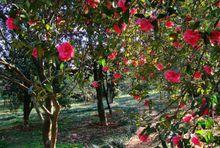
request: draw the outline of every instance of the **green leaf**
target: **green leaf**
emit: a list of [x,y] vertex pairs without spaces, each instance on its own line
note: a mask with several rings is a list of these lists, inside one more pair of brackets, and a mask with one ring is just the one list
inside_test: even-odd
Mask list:
[[47,83],[43,84],[44,88],[49,92],[53,92],[53,88],[51,84]]
[[28,9],[30,8],[30,4],[29,0],[26,0],[26,5]]
[[207,143],[211,143],[214,139],[214,137],[212,131],[208,130],[197,130],[196,133],[197,134],[204,138]]
[[146,2],[148,6],[151,6],[151,4],[149,0],[141,0]]
[[106,65],[106,63],[105,59],[101,59],[97,62],[101,65],[104,66]]
[[211,103],[214,105],[218,104],[218,99],[216,95],[215,94],[211,96]]
[[189,63],[186,68],[186,73],[190,75],[192,74],[191,65]]
[[206,124],[204,120],[200,120],[196,123],[203,128],[206,128]]
[[209,118],[205,121],[206,128],[210,129],[210,128],[214,126],[214,122],[213,119]]
[[60,65],[60,70],[63,70],[64,69],[64,65],[63,61]]

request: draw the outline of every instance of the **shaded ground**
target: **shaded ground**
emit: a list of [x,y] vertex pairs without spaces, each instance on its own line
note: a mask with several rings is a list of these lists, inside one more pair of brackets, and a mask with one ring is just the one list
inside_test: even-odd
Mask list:
[[[59,148],[70,148],[74,147],[78,148],[83,147],[111,147],[109,146],[118,147],[123,147],[124,143],[129,140],[131,136],[135,133],[136,129],[135,122],[135,117],[138,110],[137,106],[137,102],[131,98],[127,96],[122,97],[115,99],[115,103],[112,104],[113,110],[113,115],[111,116],[107,114],[109,125],[107,126],[101,126],[97,124],[98,120],[96,108],[96,105],[94,104],[77,103],[72,105],[70,109],[62,110],[59,121],[58,145],[56,146]],[[22,127],[22,113],[20,109],[17,113],[12,113],[6,110],[2,110],[2,108],[0,105],[0,148],[39,148],[43,147],[42,143],[41,132],[41,125],[34,111],[30,118],[31,122],[31,126],[29,130],[24,130]],[[106,110],[107,113],[109,112]]]

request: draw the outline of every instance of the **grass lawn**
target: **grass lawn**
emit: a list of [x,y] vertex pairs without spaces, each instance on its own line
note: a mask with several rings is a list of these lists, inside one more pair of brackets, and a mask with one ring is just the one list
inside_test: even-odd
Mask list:
[[[113,114],[111,117],[108,113],[108,110],[106,109],[107,116],[108,118],[109,126],[100,126],[97,124],[98,120],[96,104],[92,103],[88,104],[82,103],[75,103],[71,105],[71,108],[62,110],[59,120],[59,126],[58,141],[57,148],[79,148],[88,146],[89,147],[101,147],[106,148],[111,146],[116,147],[123,147],[123,144],[133,135],[136,130],[135,121],[135,117],[138,111],[137,106],[137,102],[128,96],[121,96],[120,98],[116,98],[114,103],[112,104]],[[0,106],[0,148],[43,148],[41,133],[41,124],[39,119],[34,110],[30,117],[30,123],[31,125],[29,129],[24,130],[22,126],[22,109],[20,109],[16,112],[12,113]]]

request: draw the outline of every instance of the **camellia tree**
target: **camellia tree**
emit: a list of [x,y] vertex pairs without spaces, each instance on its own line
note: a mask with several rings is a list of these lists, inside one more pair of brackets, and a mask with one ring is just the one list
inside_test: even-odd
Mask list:
[[[137,134],[141,141],[147,142],[154,138],[160,140],[163,147],[167,147],[167,143],[180,147],[187,147],[190,143],[197,146],[208,144],[218,145],[220,137],[213,132],[218,126],[218,122],[216,118],[219,114],[219,50],[220,41],[219,22],[219,1],[169,0],[110,0],[104,1],[94,0],[76,1],[48,0],[44,1],[22,0],[21,2],[9,1],[7,5],[10,13],[4,13],[5,23],[12,35],[11,41],[15,46],[17,50],[26,50],[26,56],[33,61],[26,64],[33,64],[37,73],[32,79],[28,79],[18,68],[4,59],[0,59],[0,64],[12,72],[17,77],[12,77],[2,74],[0,76],[5,79],[17,84],[31,95],[34,106],[43,121],[43,139],[45,147],[55,147],[57,138],[57,123],[60,110],[60,106],[57,100],[59,96],[59,87],[63,80],[64,76],[73,71],[69,65],[82,66],[79,62],[83,58],[81,52],[73,47],[74,43],[70,35],[75,31],[85,30],[89,40],[89,45],[87,51],[92,60],[94,79],[93,85],[96,89],[97,95],[97,104],[101,109],[99,113],[101,122],[105,122],[102,99],[104,78],[103,71],[111,74],[115,84],[123,78],[129,78],[133,80],[131,85],[132,89],[131,93],[136,100],[144,101],[145,107],[154,108],[154,101],[147,98],[150,90],[155,87],[157,91],[165,94],[161,100],[165,101],[159,111],[154,114],[142,114],[139,123],[146,128]],[[45,112],[43,117],[38,106]]]
[[[206,144],[214,146],[219,144],[219,135],[212,131],[218,130],[219,114],[219,48],[220,36],[218,12],[219,14],[219,1],[148,1],[133,2],[120,0],[117,4],[121,9],[121,16],[126,15],[130,11],[136,9],[134,17],[130,17],[129,26],[119,37],[124,44],[125,51],[123,52],[126,60],[122,61],[120,56],[118,61],[121,69],[129,67],[130,71],[128,74],[124,74],[125,77],[129,77],[134,79],[132,94],[136,100],[144,101],[144,104],[147,108],[156,110],[158,100],[164,101],[157,113],[147,113],[140,116],[139,125],[146,127],[137,134],[141,141],[148,142],[154,139],[160,140],[163,147],[167,147],[168,142],[173,146],[182,147],[188,147],[190,144],[201,147]],[[161,95],[158,99],[152,100],[149,97],[149,93],[153,87],[162,94],[165,93],[165,96]],[[120,33],[124,29],[115,27],[116,32]]]

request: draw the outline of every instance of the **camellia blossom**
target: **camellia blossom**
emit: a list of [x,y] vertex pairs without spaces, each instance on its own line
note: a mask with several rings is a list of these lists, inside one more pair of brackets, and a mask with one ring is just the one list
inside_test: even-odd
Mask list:
[[196,145],[200,146],[201,144],[199,139],[197,135],[193,134],[191,134],[191,142],[195,145]]
[[166,28],[172,28],[174,25],[175,24],[171,21],[167,21],[165,24]]
[[201,79],[202,74],[198,71],[195,71],[194,75],[193,73],[193,78],[196,79]]
[[114,24],[113,27],[114,31],[119,35],[120,34],[124,31],[125,31],[127,26],[126,23],[122,23],[120,27],[118,24]]
[[103,65],[102,70],[105,72],[109,71],[109,67],[108,66],[104,66]]
[[100,0],[86,0],[87,4],[93,8],[97,8],[99,3],[100,3]]
[[127,24],[123,22],[121,25],[121,30],[124,31],[126,30],[127,26]]
[[32,52],[32,56],[35,58],[39,57],[38,56],[38,52],[37,48],[34,48]]
[[179,107],[180,109],[181,107],[181,109],[186,107],[186,104],[184,102],[180,102]]
[[123,13],[127,11],[126,2],[126,0],[119,0],[117,4],[118,7],[121,8]]
[[117,52],[112,52],[112,53],[108,55],[108,59],[113,60],[116,58],[117,54]]
[[178,135],[176,135],[172,137],[172,141],[173,145],[179,145],[180,140],[181,142],[182,136]]
[[69,42],[65,42],[60,44],[56,47],[59,54],[59,60],[62,61],[69,61],[74,55],[74,48]]
[[213,70],[210,66],[206,65],[204,66],[203,67],[203,68],[206,73],[206,74],[211,75],[213,74]]
[[116,79],[118,79],[122,77],[123,76],[119,73],[116,73],[112,76]]
[[148,19],[144,18],[140,18],[136,21],[137,22],[135,23],[139,25],[141,30],[145,32],[147,32],[153,30],[154,28],[150,21]]
[[17,30],[18,28],[18,27],[15,23],[14,18],[8,17],[6,21],[6,25],[9,30]]
[[32,20],[30,20],[27,22],[29,26],[33,26],[37,24],[37,22]]
[[137,8],[133,8],[130,10],[130,14],[133,15],[137,13]]
[[209,109],[207,107],[202,113],[202,115],[209,115],[210,113]]
[[141,142],[149,142],[149,140],[150,140],[148,135],[144,134],[138,134],[138,137]]
[[187,123],[188,123],[193,119],[193,115],[191,114],[187,114],[182,118],[182,122]]
[[164,67],[162,63],[158,63],[156,66],[157,70],[161,71],[165,68]]
[[149,100],[145,100],[144,105],[146,107],[148,107],[150,102]]
[[167,70],[164,74],[166,80],[173,83],[179,83],[180,81],[180,77],[181,77],[180,73],[178,73],[173,70]]
[[176,41],[172,43],[172,47],[173,46],[178,49],[180,49],[184,46],[182,44],[177,41]]
[[212,45],[218,44],[216,45],[220,46],[220,31],[216,30],[215,30],[211,32],[210,37],[210,41]]
[[140,98],[140,96],[138,95],[133,95],[133,96],[135,100],[139,100]]
[[127,73],[128,71],[129,73],[129,68],[127,67],[126,66],[123,70],[123,72]]
[[97,81],[93,81],[91,84],[92,87],[97,88],[100,86],[99,82]]
[[183,35],[183,37],[184,41],[194,47],[196,46],[201,37],[201,36],[198,31],[193,30],[189,29],[187,29]]
[[137,131],[136,133],[138,137],[141,142],[149,142],[150,141],[150,137],[145,133],[143,133],[143,131],[145,128],[144,127],[140,127]]

